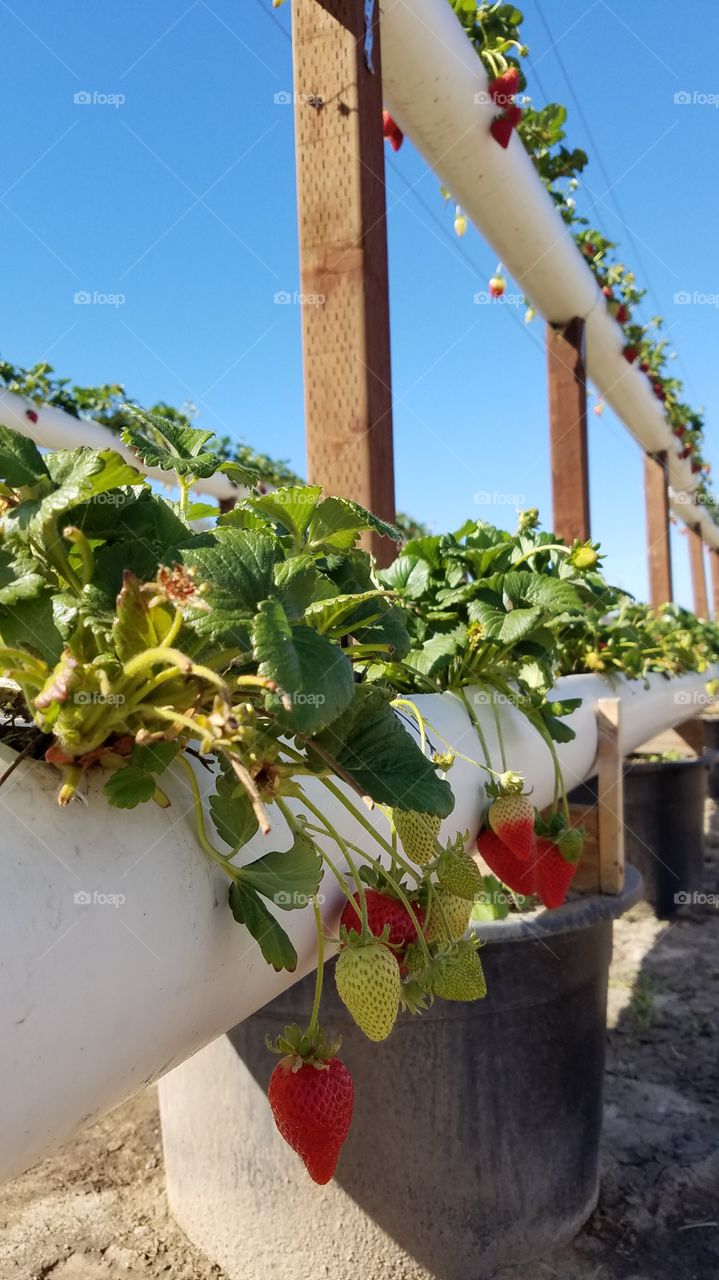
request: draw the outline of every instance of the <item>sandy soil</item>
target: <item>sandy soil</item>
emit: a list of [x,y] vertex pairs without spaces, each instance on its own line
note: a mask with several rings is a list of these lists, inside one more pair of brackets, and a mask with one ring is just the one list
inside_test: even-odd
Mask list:
[[[531,1266],[504,1268],[494,1280],[716,1280],[719,1269],[719,906],[708,904],[685,909],[675,923],[658,922],[643,905],[617,924],[611,977],[602,1191],[599,1207],[572,1245]],[[0,1190],[0,1280],[226,1280],[224,1273],[196,1252],[170,1218],[164,1195],[159,1125],[155,1090],[150,1090],[66,1146],[64,1150]],[[719,812],[708,804],[706,890],[719,899]]]

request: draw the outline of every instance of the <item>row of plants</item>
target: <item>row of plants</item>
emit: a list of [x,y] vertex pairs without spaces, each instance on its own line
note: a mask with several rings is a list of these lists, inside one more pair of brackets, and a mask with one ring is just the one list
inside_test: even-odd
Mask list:
[[[571,230],[580,250],[604,294],[608,310],[623,331],[625,358],[645,374],[660,404],[675,439],[677,455],[688,460],[697,479],[697,500],[706,507],[714,520],[719,520],[719,506],[708,485],[710,466],[704,455],[704,423],[702,412],[690,407],[681,381],[668,367],[675,356],[661,332],[665,321],[658,314],[643,322],[637,314],[647,291],[639,287],[634,273],[617,256],[617,245],[590,224],[577,207],[576,194],[581,185],[581,175],[590,161],[584,151],[566,144],[567,107],[555,102],[536,109],[526,96],[527,82],[523,63],[529,51],[522,37],[523,13],[512,3],[475,4],[474,0],[448,0],[490,77],[489,91],[498,109],[490,130],[499,144],[506,148],[515,127],[556,207]],[[463,235],[468,226],[461,210],[456,210],[455,229]]]
[[[572,826],[555,744],[574,737],[565,717],[580,704],[551,695],[562,661],[584,629],[585,640],[617,598],[601,573],[597,545],[567,546],[537,528],[537,512],[525,512],[514,535],[474,520],[452,534],[411,538],[390,567],[378,572],[357,541],[370,528],[399,541],[400,533],[355,504],[302,484],[259,493],[256,475],[223,457],[208,433],[127,405],[122,437],[144,463],[178,475],[178,500],[155,494],[140,471],[111,449],[41,453],[26,437],[0,427],[0,659],[20,758],[44,759],[62,772],[58,801],[66,808],[92,775],[102,778],[105,799],[117,809],[170,804],[170,774],[183,778],[193,797],[198,845],[227,878],[229,908],[276,970],[296,968],[298,954],[276,913],[313,906],[319,959],[314,1007],[307,1026],[286,1027],[273,1046],[282,1056],[270,1083],[270,1099],[279,1128],[320,1183],[330,1179],[349,1125],[353,1085],[319,1021],[326,938],[317,899],[323,874],[334,876],[346,901],[337,931],[328,939],[339,948],[336,988],[357,1025],[374,1042],[389,1036],[400,1008],[416,1015],[436,999],[475,1000],[487,991],[477,941],[466,933],[471,918],[507,914],[498,887],[508,886],[517,909],[562,905],[581,854],[583,834]],[[439,840],[440,824],[455,807],[450,778],[458,752],[418,706],[417,695],[428,691],[459,696],[477,733],[477,783],[491,802],[476,846],[491,874],[472,856],[470,832]],[[540,815],[526,791],[520,760],[507,758],[498,706],[509,701],[542,739],[556,766],[554,803]],[[214,510],[190,498],[194,483],[220,470],[253,492],[201,533],[192,526]],[[711,635],[688,624],[686,651],[668,636],[675,672],[701,637],[703,660],[710,661]],[[259,831],[270,843],[269,851],[240,866],[234,860]],[[196,771],[204,765],[213,772],[214,790],[205,807]],[[492,715],[501,760],[492,761],[485,728]],[[276,825],[290,833],[290,848],[271,848]],[[308,779],[322,783],[325,805],[306,789]]]

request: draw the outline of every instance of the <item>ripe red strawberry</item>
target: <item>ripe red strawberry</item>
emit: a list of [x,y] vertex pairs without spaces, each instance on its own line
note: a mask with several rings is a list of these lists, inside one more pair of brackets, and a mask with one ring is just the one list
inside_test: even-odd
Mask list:
[[[385,928],[389,926],[388,943],[402,949],[417,940],[417,928],[402,902],[376,889],[369,888],[365,890],[367,908],[368,926],[371,933],[380,938]],[[361,933],[361,918],[348,900],[341,916],[340,924],[349,932]],[[418,904],[412,905],[421,929],[424,925],[424,912]],[[354,893],[354,899],[359,908],[360,902],[360,894]]]
[[501,882],[516,892],[524,896],[531,896],[537,892],[537,888],[534,857],[528,861],[521,861],[514,854],[490,828],[484,828],[477,839],[477,848],[483,859]]
[[607,284],[602,287],[602,292],[605,297],[610,300],[614,298],[613,290],[611,286]]
[[520,861],[526,861],[534,854],[536,841],[534,832],[535,810],[527,796],[520,795],[504,795],[493,801],[488,813],[488,822],[493,831]]
[[663,387],[661,383],[658,382],[654,383],[652,388],[656,397],[662,401],[666,400],[665,399],[665,392]]
[[491,297],[495,298],[499,298],[503,296],[506,290],[506,279],[498,273],[489,279],[488,289]]
[[302,1159],[312,1179],[319,1184],[326,1184],[334,1174],[341,1148],[349,1132],[352,1117],[354,1094],[353,1084],[349,1071],[336,1056],[327,1061],[303,1062],[297,1067],[300,1059],[289,1056],[282,1059],[273,1070],[269,1085],[268,1095],[275,1122],[281,1135]]
[[581,247],[582,252],[586,258],[592,259],[597,254],[597,247],[590,241],[583,241]]
[[505,114],[494,119],[490,125],[490,131],[492,136],[504,150],[508,147],[512,134],[514,126],[512,122]]
[[577,870],[578,862],[570,862],[565,859],[557,846],[541,836],[537,841],[537,847],[535,867],[537,890],[544,906],[549,909],[557,908],[563,904],[572,880]]
[[38,415],[36,411],[32,409],[28,409],[25,412],[25,416],[35,425],[38,421]]
[[383,123],[383,136],[388,141],[395,152],[399,151],[404,139],[403,133],[388,111],[383,111],[382,115]]
[[686,445],[679,453],[679,457],[682,459],[686,459],[690,457],[693,451],[692,445]]
[[615,315],[616,321],[621,325],[625,324],[629,318],[629,311],[626,305],[623,303],[619,305]]
[[513,129],[517,127],[522,117],[522,109],[515,105],[507,107],[506,112],[506,116]]
[[684,436],[686,429],[686,425],[675,425],[672,427],[672,431],[675,436],[680,439]]
[[519,73],[517,68],[509,67],[505,72],[489,83],[488,90],[493,100],[503,107],[513,105],[519,85]]
[[638,350],[635,346],[627,345],[624,348],[622,353],[625,359],[631,364],[636,360],[638,354]]
[[642,361],[639,366],[642,372],[649,373],[650,369],[649,363],[645,361]]

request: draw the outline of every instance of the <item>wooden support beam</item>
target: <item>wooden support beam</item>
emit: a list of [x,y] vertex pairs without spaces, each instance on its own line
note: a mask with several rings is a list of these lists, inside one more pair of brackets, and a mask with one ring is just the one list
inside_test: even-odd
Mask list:
[[655,609],[673,599],[670,528],[670,512],[667,452],[663,451],[657,454],[645,453],[644,473],[650,602]]
[[691,525],[686,527],[689,545],[691,572],[694,602],[694,610],[698,617],[705,619],[709,616],[707,591],[704,560],[704,546],[701,536],[700,525]]
[[[329,493],[351,498],[390,522],[395,516],[385,182],[379,18],[379,4],[374,5],[372,74],[365,63],[365,6],[357,0],[293,0],[295,119],[308,478]],[[394,554],[393,543],[372,534],[366,544],[384,565]]]
[[715,619],[719,619],[719,549],[711,548],[709,555],[711,572],[712,592],[712,600],[713,602],[712,615]]
[[547,328],[548,383],[554,532],[569,544],[575,540],[586,541],[590,538],[590,513],[587,426],[587,403],[584,346],[584,320],[575,317],[563,329]]
[[598,699],[597,709],[598,743],[597,770],[598,804],[599,881],[601,893],[620,893],[624,886],[625,863],[624,856],[624,826],[623,761],[621,751],[621,701],[616,698]]

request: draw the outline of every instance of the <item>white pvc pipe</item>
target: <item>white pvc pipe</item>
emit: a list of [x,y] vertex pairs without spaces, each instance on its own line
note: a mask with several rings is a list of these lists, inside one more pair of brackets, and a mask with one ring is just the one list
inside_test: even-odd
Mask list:
[[[178,483],[174,472],[146,466],[132,449],[123,444],[119,436],[93,420],[76,418],[63,410],[49,405],[40,405],[8,390],[0,390],[0,423],[32,439],[37,445],[54,450],[79,448],[83,446],[98,450],[113,449],[148,477],[169,487]],[[236,486],[223,474],[219,473],[206,479],[198,479],[192,488],[221,500],[240,497],[243,491]]]
[[[316,951],[311,911],[277,912],[299,952],[297,973],[275,973],[263,960],[256,944],[230,916],[226,878],[200,850],[195,833],[188,786],[180,769],[164,783],[173,803],[168,811],[147,803],[134,810],[111,811],[100,792],[101,778],[92,779],[87,802],[59,812],[56,802],[58,774],[46,764],[23,762],[0,790],[3,848],[0,860],[0,1135],[0,1179],[18,1174],[79,1127],[101,1116],[275,997],[313,967]],[[596,754],[597,731],[593,708],[598,697],[616,693],[622,700],[626,752],[659,730],[687,717],[692,701],[698,702],[709,673],[669,681],[653,675],[648,692],[641,683],[579,675],[558,681],[556,697],[582,696],[584,703],[571,719],[577,739],[557,747],[568,786],[590,775]],[[548,803],[554,790],[550,752],[513,706],[500,706],[508,763],[525,774],[537,806]],[[448,694],[416,697],[435,747],[444,748],[439,733],[465,755],[481,759],[479,742],[459,696]],[[486,803],[480,770],[458,758],[449,775],[456,798],[455,810],[442,826],[442,839],[466,831],[474,841]],[[316,779],[302,779],[310,794],[338,827],[360,842],[366,837]],[[500,765],[491,710],[480,691],[467,691],[483,726],[495,768]],[[246,862],[271,848],[288,848],[288,830],[280,819],[267,842],[257,836],[240,856]],[[331,879],[325,879],[323,913],[328,930],[336,929],[342,895]],[[203,788],[212,787],[208,773],[197,767]],[[387,831],[386,819],[377,811],[371,819]]]
[[[646,377],[622,357],[624,338],[620,327],[610,316],[599,286],[537,174],[528,153],[516,135],[504,151],[490,135],[490,123],[496,111],[487,91],[488,76],[447,0],[380,0],[384,99],[393,116],[481,232],[536,309],[549,323],[562,324],[577,316],[586,319],[587,372],[603,399],[610,405],[645,451],[668,451],[672,487],[688,494],[698,485],[688,463],[678,458],[678,446]],[[675,508],[681,520],[701,524],[703,537],[710,545],[719,547],[719,530],[703,508],[694,508],[688,499]]]

